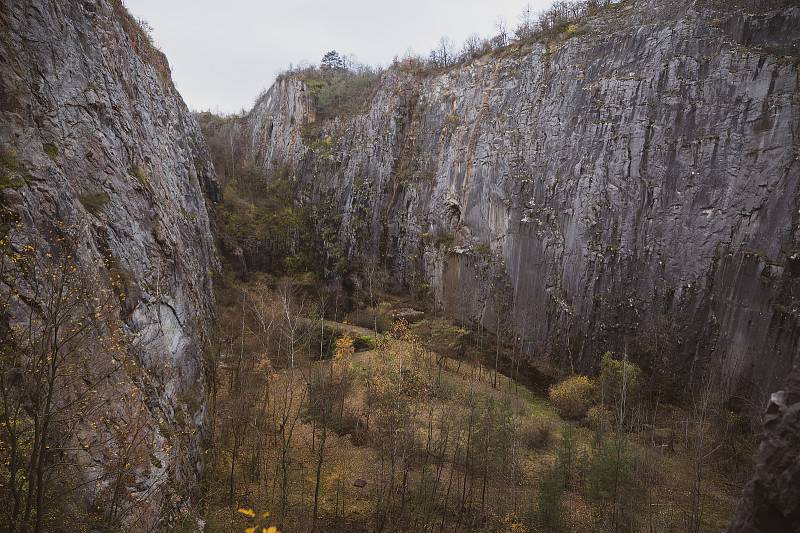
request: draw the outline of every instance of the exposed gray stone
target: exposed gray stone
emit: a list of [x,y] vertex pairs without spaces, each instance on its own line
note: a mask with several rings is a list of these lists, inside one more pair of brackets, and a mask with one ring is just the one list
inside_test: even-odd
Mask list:
[[728,533],[797,533],[800,529],[800,363],[789,378],[785,389],[772,397],[779,401],[770,404],[766,418],[764,436],[756,454],[755,475],[746,487],[735,516],[728,528]]
[[648,0],[624,3],[579,25],[579,33],[563,42],[528,46],[485,57],[437,75],[414,76],[393,68],[386,72],[366,114],[325,124],[323,134],[335,139],[333,150],[317,153],[303,145],[299,129],[316,115],[304,83],[291,77],[275,84],[247,117],[253,155],[264,169],[290,164],[307,184],[313,198],[335,197],[343,218],[339,239],[349,256],[381,255],[397,281],[411,285],[421,272],[443,308],[492,328],[496,318],[489,286],[502,287],[498,274],[510,284],[514,306],[509,325],[526,340],[528,351],[570,358],[579,368],[591,369],[606,348],[646,352],[660,338],[668,367],[689,380],[701,370],[716,371],[732,395],[749,397],[764,406],[770,391],[785,387],[767,411],[765,436],[756,458],[756,472],[745,493],[729,532],[800,532],[800,203],[800,59],[800,7],[791,2],[750,3],[748,9],[737,8],[738,2]]
[[437,74],[416,75],[394,67],[385,73],[366,113],[324,123],[321,134],[334,140],[330,149],[314,151],[302,142],[302,126],[316,117],[309,91],[302,81],[291,76],[281,79],[256,104],[245,120],[253,156],[264,169],[290,164],[306,185],[312,200],[335,198],[343,217],[339,238],[349,258],[380,255],[396,280],[409,286],[424,278],[441,306],[493,329],[497,307],[490,287],[509,285],[514,304],[510,319],[503,321],[525,339],[527,351],[571,358],[580,369],[592,369],[605,349],[646,353],[654,337],[666,339],[670,367],[688,378],[711,365],[731,391],[766,401],[765,393],[780,386],[800,348],[800,197],[798,56],[800,8],[786,1],[780,9],[755,13],[718,2],[651,0],[621,3],[581,23],[575,36],[507,49]]
[[[116,0],[4,0],[0,6],[0,142],[4,149],[15,151],[28,176],[28,185],[4,197],[24,221],[23,238],[29,241],[45,240],[55,221],[76,229],[83,239],[76,259],[88,269],[98,268],[101,258],[111,259],[128,281],[128,297],[120,317],[122,330],[133,340],[124,371],[118,371],[101,392],[110,401],[103,418],[87,413],[86,427],[78,428],[76,438],[83,443],[109,442],[103,446],[93,445],[74,457],[88,480],[108,472],[123,444],[105,422],[115,421],[143,427],[136,436],[148,445],[151,458],[145,466],[137,467],[120,506],[135,505],[135,513],[124,513],[129,530],[148,530],[185,504],[202,467],[201,442],[204,432],[205,414],[201,343],[213,314],[211,271],[216,263],[203,190],[214,200],[217,196],[215,176],[199,129],[172,83],[166,59],[150,45]],[[86,506],[100,506],[110,478],[101,478],[83,489]],[[79,201],[84,194],[108,194],[108,201],[92,214]]]

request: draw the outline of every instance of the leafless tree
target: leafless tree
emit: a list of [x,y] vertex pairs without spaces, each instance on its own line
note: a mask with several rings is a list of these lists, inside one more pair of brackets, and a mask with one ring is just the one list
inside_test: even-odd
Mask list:
[[498,18],[495,24],[495,35],[492,39],[492,43],[493,47],[499,48],[508,45],[509,41],[509,35],[506,23],[502,18]]
[[59,227],[46,245],[10,245],[4,238],[0,269],[1,314],[14,313],[16,317],[9,330],[1,332],[0,367],[0,447],[9,471],[7,486],[0,489],[6,504],[4,511],[10,531],[41,531],[48,526],[44,522],[51,499],[50,489],[59,476],[58,470],[71,462],[69,456],[79,453],[73,442],[76,429],[92,411],[95,388],[105,383],[94,383],[93,366],[105,374],[105,381],[114,375],[114,366],[92,364],[93,358],[100,361],[119,360],[125,341],[114,324],[118,303],[110,278],[99,275],[104,265],[78,266],[75,256],[78,244],[77,229]]
[[526,39],[535,33],[536,29],[536,18],[534,13],[530,4],[527,4],[520,15],[518,24],[515,30],[515,37],[518,39]]
[[452,64],[454,60],[454,43],[448,36],[442,36],[439,41],[435,49],[431,51],[431,62],[438,67],[446,67]]

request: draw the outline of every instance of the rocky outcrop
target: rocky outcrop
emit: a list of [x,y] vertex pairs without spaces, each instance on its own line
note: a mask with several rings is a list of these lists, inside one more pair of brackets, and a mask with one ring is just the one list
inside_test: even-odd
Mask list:
[[800,363],[790,376],[784,389],[773,394],[765,417],[765,432],[756,456],[754,477],[747,485],[732,523],[727,529],[728,533],[797,533],[800,529],[800,450]]
[[16,237],[22,242],[46,244],[51,235],[66,228],[81,239],[75,261],[88,270],[112,270],[125,284],[125,299],[121,298],[118,325],[126,340],[124,360],[109,368],[107,355],[90,363],[83,380],[99,398],[99,407],[93,407],[72,435],[79,451],[70,452],[87,484],[78,490],[84,504],[108,521],[121,521],[127,530],[148,530],[162,523],[187,503],[202,465],[201,445],[205,418],[202,341],[214,311],[211,272],[216,263],[205,201],[217,197],[215,176],[200,130],[171,82],[168,62],[118,0],[8,0],[0,6],[0,134],[5,164],[27,180],[21,189],[4,191],[4,205],[18,214],[23,225]]
[[516,44],[442,72],[418,73],[404,63],[387,70],[365,114],[323,122],[318,136],[305,143],[302,135],[316,114],[309,89],[299,78],[283,77],[257,103],[246,119],[252,154],[264,169],[292,166],[312,199],[335,198],[342,214],[339,239],[349,258],[381,256],[397,281],[416,289],[429,287],[437,302],[454,314],[463,314],[493,329],[497,310],[509,309],[503,324],[525,339],[527,351],[571,359],[578,368],[591,369],[604,349],[626,349],[647,366],[659,365],[681,375],[682,384],[710,364],[734,395],[758,396],[779,386],[800,350],[800,197],[798,56],[800,44],[800,8],[788,2],[734,9],[736,3],[651,0],[616,4],[545,43]]

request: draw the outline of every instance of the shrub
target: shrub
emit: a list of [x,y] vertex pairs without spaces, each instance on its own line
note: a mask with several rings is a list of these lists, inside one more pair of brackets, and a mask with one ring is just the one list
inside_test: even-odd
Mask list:
[[356,71],[346,69],[336,70],[322,70],[313,68],[299,74],[299,78],[306,84],[314,101],[318,119],[324,120],[342,116],[346,117],[351,116],[364,112],[371,100],[379,80],[379,72],[366,67],[361,67]]
[[197,215],[183,207],[180,208],[180,213],[183,219],[187,222],[191,223],[195,223],[197,220]]
[[143,168],[138,164],[134,164],[131,169],[131,175],[133,175],[142,186],[147,186],[150,182],[150,178]]
[[563,488],[562,478],[558,467],[554,466],[547,470],[545,474],[541,479],[538,492],[537,519],[538,523],[543,526],[549,531],[558,532],[564,530],[564,512],[562,500]]
[[448,401],[452,399],[456,393],[456,389],[454,385],[444,380],[438,380],[431,384],[430,389],[430,393],[431,397],[444,401]]
[[147,22],[141,19],[137,19],[130,14],[124,5],[123,0],[112,0],[112,6],[117,18],[128,37],[132,48],[142,59],[156,70],[165,86],[171,87],[171,71],[165,55],[156,48],[151,35],[152,29]]
[[455,239],[452,233],[451,233],[445,229],[438,229],[435,234],[433,240],[434,247],[438,249],[448,248],[454,243]]
[[550,388],[549,393],[549,397],[559,415],[564,418],[581,418],[585,416],[590,405],[593,391],[593,387],[588,377],[577,375],[568,378]]
[[393,321],[390,315],[373,308],[356,309],[350,313],[347,320],[354,325],[372,330],[377,329],[378,333],[384,333],[392,328]]
[[362,431],[359,427],[364,426],[364,422],[355,414],[348,410],[344,410],[340,415],[335,409],[328,424],[338,436],[351,435],[355,432]]
[[607,352],[603,354],[601,364],[601,371],[598,384],[600,388],[599,392],[605,405],[613,405],[622,400],[624,394],[626,401],[636,397],[640,391],[641,387],[641,370],[636,364],[626,361],[614,359],[612,352]]
[[101,192],[81,194],[78,199],[85,209],[91,214],[96,215],[100,213],[102,209],[110,200],[109,194],[104,191]]
[[445,319],[439,318],[426,318],[413,324],[412,327],[415,334],[419,337],[425,339],[425,343],[428,348],[441,356],[457,359],[463,357],[469,341],[469,332],[465,329]]
[[369,444],[370,436],[366,423],[359,418],[353,427],[348,432],[352,444],[357,447]]
[[0,148],[0,167],[8,171],[15,172],[21,171],[23,167],[18,157],[16,150],[9,148],[4,148]]
[[475,255],[487,259],[491,257],[492,253],[491,247],[487,244],[483,243],[478,243],[480,244],[475,245],[473,249]]
[[529,450],[540,450],[548,447],[552,439],[553,426],[551,420],[538,420],[530,423],[523,427],[521,437],[523,443]]
[[18,158],[16,150],[8,148],[0,147],[0,192],[4,189],[15,189],[19,188],[25,184],[24,178],[19,175],[25,170],[24,164]]
[[310,349],[310,354],[314,359],[321,358],[327,359],[333,356],[337,341],[342,335],[340,331],[327,327],[320,329],[319,324],[309,324],[302,333],[308,338],[308,342]]
[[354,338],[353,345],[356,351],[364,351],[371,350],[375,348],[375,339],[371,336],[364,335]]
[[55,159],[58,154],[58,149],[56,145],[52,143],[43,143],[42,147],[44,151],[51,159]]
[[613,412],[605,406],[600,405],[596,405],[589,408],[586,416],[590,427],[596,430],[606,430],[610,428],[613,420]]

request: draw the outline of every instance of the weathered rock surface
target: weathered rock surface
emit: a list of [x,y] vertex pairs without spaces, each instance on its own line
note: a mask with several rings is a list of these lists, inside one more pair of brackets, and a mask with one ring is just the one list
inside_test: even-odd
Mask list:
[[381,256],[397,281],[415,289],[429,285],[436,300],[453,314],[462,314],[493,328],[497,306],[505,299],[512,310],[506,324],[525,340],[528,351],[571,358],[578,368],[591,369],[603,349],[624,349],[690,378],[700,369],[713,368],[734,393],[765,400],[765,393],[781,385],[800,349],[800,91],[798,87],[800,8],[788,1],[769,10],[732,9],[733,3],[651,0],[621,3],[581,23],[576,33],[550,42],[506,49],[441,73],[415,74],[400,66],[386,71],[366,113],[323,123],[318,143],[303,143],[303,127],[316,117],[310,90],[296,77],[281,78],[256,104],[245,120],[253,156],[265,170],[284,164],[293,167],[313,200],[336,198],[342,218],[339,236],[348,258]]
[[[117,0],[4,0],[0,6],[0,143],[23,167],[29,183],[16,192],[6,192],[4,200],[21,216],[25,241],[43,240],[57,222],[78,232],[83,240],[76,260],[92,269],[104,259],[114,264],[127,283],[127,297],[118,321],[131,341],[124,364],[109,380],[93,384],[108,401],[102,416],[87,412],[86,427],[78,429],[77,438],[86,450],[75,457],[87,479],[100,479],[84,488],[84,502],[105,516],[112,479],[104,476],[134,440],[146,453],[129,461],[117,512],[129,530],[146,530],[158,525],[186,502],[203,464],[199,447],[204,431],[205,412],[201,349],[202,338],[214,311],[211,272],[216,262],[204,197],[217,198],[215,175],[200,130],[171,82],[168,64]],[[93,194],[100,204],[87,209],[85,199]],[[98,369],[108,365],[97,361]]]
[[747,485],[735,516],[727,531],[731,533],[797,533],[800,529],[800,363],[790,376],[784,389],[773,394],[765,418],[765,432],[756,456],[754,477]]
[[504,323],[525,339],[528,351],[570,358],[578,367],[591,368],[602,350],[627,348],[632,355],[679,374],[684,384],[701,370],[717,371],[731,397],[746,397],[763,406],[772,390],[783,389],[773,397],[753,479],[748,485],[729,532],[800,532],[800,187],[800,7],[792,2],[746,3],[651,0],[622,4],[579,25],[579,33],[565,40],[497,53],[440,74],[419,76],[394,68],[386,72],[366,114],[325,124],[320,135],[329,142],[306,147],[299,133],[316,117],[309,89],[298,79],[280,79],[246,117],[252,154],[264,169],[289,164],[306,183],[311,199],[335,198],[343,219],[339,236],[349,258],[382,256],[398,281],[414,288],[424,279],[442,307],[493,327],[498,301],[494,294],[508,293],[512,318]]

